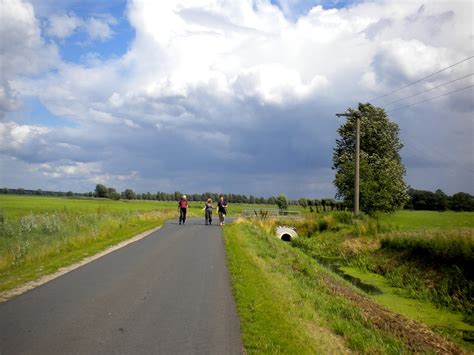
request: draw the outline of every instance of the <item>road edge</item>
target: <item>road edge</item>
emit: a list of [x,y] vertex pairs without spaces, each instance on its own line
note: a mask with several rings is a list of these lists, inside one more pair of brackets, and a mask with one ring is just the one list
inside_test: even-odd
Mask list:
[[42,276],[36,280],[30,281],[21,286],[8,291],[0,292],[0,303],[5,302],[26,292],[42,285],[66,274],[72,271],[98,259],[104,256],[142,239],[159,230],[165,222],[163,224],[150,230],[141,233],[108,248],[96,254],[87,257],[76,263],[61,268],[54,273]]

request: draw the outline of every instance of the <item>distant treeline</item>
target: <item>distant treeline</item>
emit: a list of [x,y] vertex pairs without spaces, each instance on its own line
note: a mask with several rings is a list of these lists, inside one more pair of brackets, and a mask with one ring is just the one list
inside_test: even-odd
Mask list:
[[421,190],[409,189],[408,192],[410,198],[409,202],[405,205],[405,209],[441,211],[449,210],[458,211],[474,211],[474,196],[464,192],[459,192],[450,196],[449,196],[439,189],[434,192]]
[[[131,189],[127,189],[122,192],[118,192],[113,188],[98,183],[94,191],[82,193],[54,191],[32,190],[20,188],[16,189],[4,188],[0,188],[0,194],[36,195],[47,196],[93,197],[114,199],[169,201],[178,201],[184,193],[178,191],[171,193],[164,192],[150,193],[136,193]],[[449,196],[439,189],[435,192],[413,189],[409,189],[408,192],[410,199],[404,209],[443,211],[447,210],[462,211],[474,211],[474,196],[467,193],[461,192]],[[315,199],[301,198],[298,200],[289,200],[283,195],[268,197],[257,197],[252,195],[232,194],[223,194],[224,198],[230,203],[261,204],[276,205],[283,209],[285,206],[298,205],[311,211],[344,210],[353,208],[341,201],[337,201],[333,199]],[[203,202],[210,198],[217,201],[220,194],[212,192],[207,192],[200,194],[187,194],[188,201]]]
[[[117,192],[115,188],[109,187],[98,183],[94,191],[82,193],[72,192],[34,190],[20,188],[16,189],[6,188],[0,188],[0,194],[36,195],[43,196],[61,196],[99,198],[107,198],[117,200],[121,199],[132,200],[178,201],[184,193],[177,191],[170,193],[165,192],[149,193],[136,193],[131,188],[121,192]],[[301,205],[304,209],[308,208],[311,212],[315,211],[338,210],[345,210],[350,207],[345,205],[343,202],[332,199],[313,199],[301,198],[298,200],[292,200],[288,199],[283,195],[269,197],[267,198],[250,195],[234,194],[222,194],[228,203],[260,204],[275,205],[284,209],[288,206],[292,206]],[[199,194],[186,194],[189,201],[194,202],[204,202],[210,197],[216,202],[221,194],[213,192],[206,192]]]

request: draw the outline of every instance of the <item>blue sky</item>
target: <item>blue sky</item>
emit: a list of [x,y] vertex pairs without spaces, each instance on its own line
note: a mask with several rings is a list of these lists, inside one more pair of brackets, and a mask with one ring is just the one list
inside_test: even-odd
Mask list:
[[[343,121],[336,119],[335,113],[382,94],[471,56],[473,6],[470,2],[325,1],[274,0],[268,1],[152,1],[6,0],[0,6],[0,53],[3,66],[0,81],[0,186],[53,190],[91,191],[98,182],[119,190],[200,192],[213,191],[267,196],[284,193],[291,197],[333,197],[335,193],[331,160],[337,128]],[[469,89],[428,103],[393,112],[389,117],[399,124],[404,148],[401,153],[407,169],[406,182],[415,188],[434,190],[440,188],[450,194],[460,191],[474,193],[473,92]],[[426,81],[381,100],[379,105],[428,89],[473,72],[473,59]],[[420,100],[472,85],[471,76],[416,97]]]

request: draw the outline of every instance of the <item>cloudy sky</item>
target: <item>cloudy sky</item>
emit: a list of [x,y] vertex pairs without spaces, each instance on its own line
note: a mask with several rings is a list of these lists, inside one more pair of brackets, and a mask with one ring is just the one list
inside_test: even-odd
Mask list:
[[[253,194],[264,197],[284,192],[290,197],[334,197],[331,161],[337,128],[342,122],[334,114],[384,94],[474,55],[473,4],[470,0],[419,1],[259,0],[108,1],[84,0],[0,0],[0,186],[84,192],[93,190],[98,182],[120,190],[131,188],[138,192],[179,191],[195,193],[206,191]],[[374,102],[386,108],[391,118],[399,124],[404,148],[401,153],[407,172],[406,180],[414,188],[433,190],[440,188],[450,194],[460,191],[474,193],[473,88],[449,94],[473,85],[474,59],[470,59],[424,81]],[[449,93],[435,100],[401,109],[397,108]],[[389,103],[431,88],[433,90],[396,103]]]

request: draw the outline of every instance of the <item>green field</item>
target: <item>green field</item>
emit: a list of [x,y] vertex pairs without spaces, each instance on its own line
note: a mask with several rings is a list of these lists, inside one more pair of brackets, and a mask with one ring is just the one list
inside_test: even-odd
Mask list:
[[[90,198],[45,197],[37,196],[11,195],[0,195],[0,207],[7,218],[14,218],[32,213],[35,214],[61,211],[62,210],[67,210],[79,213],[102,209],[114,213],[118,212],[151,211],[158,209],[168,209],[177,211],[177,202],[173,201],[122,200],[116,201],[108,199]],[[233,204],[229,204],[229,216],[240,215],[241,211],[247,209],[257,209],[264,208],[273,209],[277,207],[273,205]],[[190,215],[195,217],[201,215],[201,210],[204,206],[204,203],[198,202],[190,202]],[[294,206],[298,210],[301,208]]]
[[60,268],[71,264],[142,232],[158,226],[173,213],[169,207],[163,204],[127,202],[93,199],[75,199],[47,197],[0,195],[0,202],[2,222],[0,228],[0,292],[14,288],[39,277],[54,272]]
[[[177,202],[124,200],[116,201],[107,199],[85,198],[68,198],[16,195],[0,195],[0,292],[13,288],[46,274],[54,272],[61,267],[71,264],[140,233],[160,225],[167,219],[178,218]],[[270,208],[274,206],[262,206],[238,204],[231,204],[228,209],[230,216],[239,215],[243,209]],[[202,208],[204,204],[191,201],[188,213],[189,217],[203,217]]]
[[393,229],[402,230],[422,230],[440,228],[438,229],[461,228],[474,228],[474,213],[470,212],[459,212],[447,211],[443,212],[429,211],[407,211],[403,210],[390,214],[383,214],[379,215],[380,221]]

